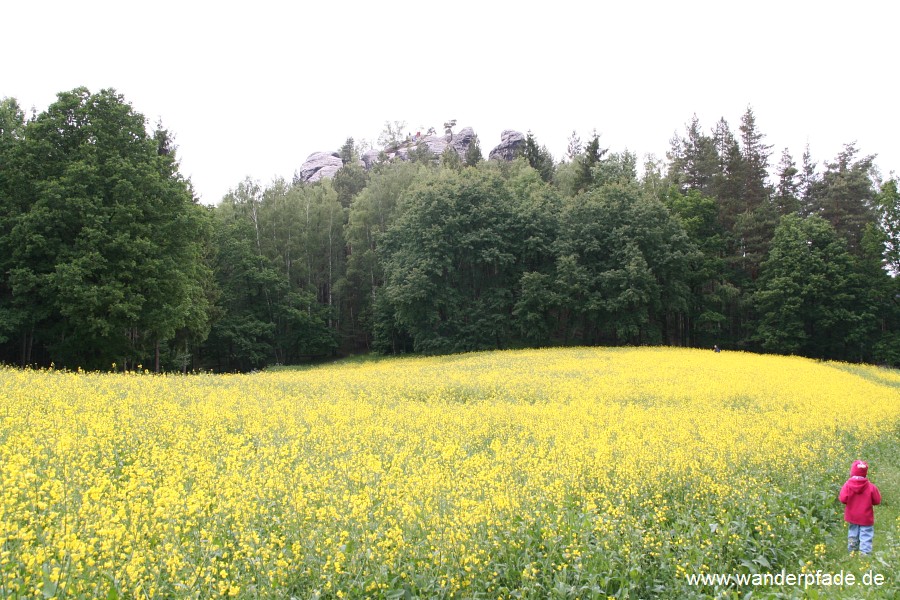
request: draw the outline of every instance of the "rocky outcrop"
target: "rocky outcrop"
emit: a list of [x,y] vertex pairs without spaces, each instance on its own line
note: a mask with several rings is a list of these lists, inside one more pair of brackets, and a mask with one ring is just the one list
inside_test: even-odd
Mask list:
[[523,133],[512,130],[504,130],[501,135],[501,143],[492,150],[489,155],[489,159],[500,159],[510,161],[521,155],[526,143],[526,138]]
[[[389,161],[399,160],[408,161],[410,152],[421,146],[426,147],[437,161],[448,147],[454,149],[463,160],[470,145],[475,141],[476,135],[472,127],[466,127],[451,136],[438,135],[412,136],[402,142],[384,150],[371,149],[364,152],[360,158],[359,164],[368,171],[384,157]],[[343,165],[339,152],[315,152],[309,156],[301,166],[298,172],[299,179],[304,182],[315,182],[325,178],[331,178]],[[522,133],[506,129],[501,136],[501,143],[489,153],[491,159],[513,160],[520,155],[525,143],[525,137]]]
[[410,138],[393,151],[386,153],[389,159],[409,160],[409,153],[414,150],[420,147],[426,148],[435,159],[439,158],[449,145],[447,138],[443,136],[430,135],[424,136],[414,136]]
[[370,170],[379,160],[379,156],[382,150],[370,149],[364,152],[360,158],[363,165],[366,170]]
[[451,147],[456,151],[460,158],[464,158],[470,144],[474,142],[475,138],[475,131],[470,127],[466,127],[451,136],[435,136],[437,135],[426,136],[413,145],[424,144],[435,157],[440,157],[447,148]]
[[298,173],[300,180],[304,182],[313,182],[318,181],[323,178],[331,178],[343,165],[339,152],[326,153],[328,152],[315,152],[309,156],[301,166]]
[[383,150],[371,149],[365,152],[361,157],[366,169],[370,169],[381,159],[382,151],[389,162],[397,160],[408,161],[410,153],[420,147],[426,148],[437,161],[449,146],[458,153],[460,157],[464,158],[470,144],[474,142],[476,136],[474,131],[471,127],[467,127],[452,135],[452,137],[443,135],[421,135],[411,136],[398,144]]
[[463,160],[471,142],[474,143],[476,136],[474,130],[470,127],[465,127],[457,133],[453,135],[453,139],[450,143]]

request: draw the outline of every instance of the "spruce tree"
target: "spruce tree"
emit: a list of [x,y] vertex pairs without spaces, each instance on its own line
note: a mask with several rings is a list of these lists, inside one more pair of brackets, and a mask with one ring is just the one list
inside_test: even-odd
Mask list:
[[749,106],[741,120],[741,152],[743,159],[741,178],[742,188],[742,202],[746,210],[752,211],[770,198],[770,188],[767,182],[768,176],[768,163],[771,152],[771,146],[763,143],[764,134],[758,131],[755,118],[752,110]]
[[828,163],[826,170],[817,186],[812,203],[815,213],[825,218],[846,241],[852,253],[860,255],[863,235],[867,226],[876,223],[876,214],[873,208],[875,193],[875,187],[870,175],[875,157],[873,155],[857,158],[858,151],[853,143],[846,145],[833,162]]
[[548,182],[552,179],[554,172],[554,163],[553,158],[546,146],[539,146],[530,130],[527,134],[524,155],[530,166],[536,170],[544,181]]
[[798,213],[800,208],[799,191],[800,186],[799,177],[799,171],[796,167],[795,163],[786,147],[783,151],[781,160],[778,166],[778,182],[776,189],[774,198],[776,207],[780,215]]
[[814,208],[814,196],[819,179],[816,170],[816,164],[812,159],[810,148],[807,142],[802,159],[802,165],[799,175],[798,197],[800,205],[800,215],[807,216],[813,214]]
[[481,151],[479,139],[476,135],[469,144],[466,150],[464,162],[465,166],[474,167],[484,159]]

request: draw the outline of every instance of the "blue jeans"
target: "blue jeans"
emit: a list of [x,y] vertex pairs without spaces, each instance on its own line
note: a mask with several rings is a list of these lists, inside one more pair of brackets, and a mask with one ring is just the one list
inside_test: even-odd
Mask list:
[[874,526],[864,526],[853,524],[849,524],[848,541],[848,551],[851,552],[858,550],[865,555],[871,554],[872,549],[872,544],[874,533]]

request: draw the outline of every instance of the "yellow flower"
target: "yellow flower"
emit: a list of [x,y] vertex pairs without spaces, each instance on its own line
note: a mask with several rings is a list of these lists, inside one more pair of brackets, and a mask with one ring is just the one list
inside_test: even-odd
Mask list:
[[[569,348],[341,363],[316,368],[236,375],[154,376],[141,373],[109,374],[0,369],[0,546],[0,589],[10,597],[43,595],[45,574],[65,581],[65,595],[87,598],[115,583],[120,593],[164,597],[252,596],[261,590],[298,589],[310,595],[318,588],[357,598],[388,593],[398,581],[462,597],[485,595],[514,568],[532,596],[551,587],[555,577],[590,576],[592,561],[607,554],[630,566],[666,562],[679,580],[696,571],[717,572],[747,539],[776,539],[795,516],[770,511],[795,473],[823,473],[843,456],[843,434],[855,432],[856,415],[864,406],[868,436],[894,431],[900,422],[896,372],[873,367],[837,365],[795,358],[671,349]],[[709,507],[702,527],[678,529],[678,522],[695,522],[695,507]],[[731,521],[752,523],[756,532],[730,529]],[[827,554],[824,543],[812,550],[817,560]]]

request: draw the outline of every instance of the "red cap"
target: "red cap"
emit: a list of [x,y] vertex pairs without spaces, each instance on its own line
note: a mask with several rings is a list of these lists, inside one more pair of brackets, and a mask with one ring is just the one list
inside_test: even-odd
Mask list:
[[866,462],[860,460],[856,460],[852,463],[850,475],[855,476],[867,477],[868,465]]

